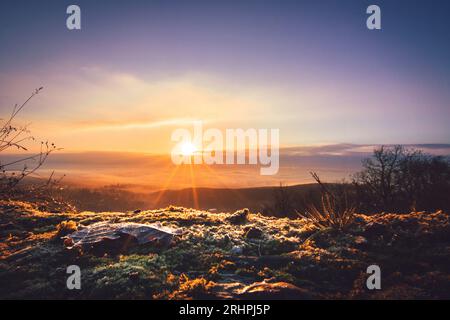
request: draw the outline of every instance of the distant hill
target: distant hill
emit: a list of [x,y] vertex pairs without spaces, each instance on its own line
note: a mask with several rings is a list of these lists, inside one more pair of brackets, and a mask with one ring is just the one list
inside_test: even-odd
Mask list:
[[[187,188],[175,190],[167,190],[153,191],[149,193],[135,192],[130,191],[127,186],[117,185],[112,185],[99,188],[89,188],[70,186],[64,186],[53,191],[52,195],[75,206],[79,210],[86,210],[98,212],[105,211],[113,211],[146,210],[155,209],[172,205],[221,212],[233,211],[244,208],[248,208],[255,212],[265,213],[267,208],[273,206],[276,195],[280,190],[280,186],[273,186],[249,188]],[[307,203],[311,203],[311,199],[321,197],[318,184],[300,184],[302,185],[283,186],[283,192],[287,193],[297,208],[302,207]],[[13,199],[28,200],[32,191],[21,194],[17,193]]]
[[[272,204],[274,200],[274,194],[279,187],[272,187],[242,188],[231,189],[223,188],[195,188],[197,189],[188,188],[177,190],[170,190],[154,192],[149,195],[151,209],[152,208],[166,207],[171,205],[194,208],[203,210],[216,209],[219,211],[232,211],[244,208],[248,208],[254,211],[261,211],[264,207]],[[299,200],[307,197],[312,194],[317,194],[319,187],[317,184],[304,184],[284,187],[286,191]]]

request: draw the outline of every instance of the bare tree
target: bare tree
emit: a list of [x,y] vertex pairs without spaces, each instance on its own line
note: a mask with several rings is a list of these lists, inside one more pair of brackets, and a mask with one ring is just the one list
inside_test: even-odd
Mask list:
[[382,146],[378,149],[374,149],[373,157],[363,160],[363,171],[356,174],[355,179],[358,183],[363,185],[367,188],[378,198],[382,208],[390,208],[394,199],[395,185],[395,179],[400,169],[400,163],[405,154],[405,149],[401,145],[397,145],[393,147]]
[[439,209],[446,209],[450,207],[448,196],[450,189],[450,163],[448,158],[426,154],[416,149],[407,149],[402,146],[395,146],[389,147],[383,146],[375,150],[372,157],[363,161],[363,170],[355,175],[353,181],[355,187],[360,208],[373,212],[392,210],[399,211],[406,211],[420,209],[430,210]]
[[[45,162],[50,154],[58,149],[54,144],[47,141],[41,141],[39,151],[33,154],[24,156],[20,158],[6,162],[0,161],[0,189],[2,192],[9,191],[26,177],[31,175],[37,171]],[[29,151],[25,145],[26,141],[35,141],[35,138],[31,135],[27,125],[23,126],[19,126],[13,123],[17,116],[24,108],[33,97],[40,93],[43,87],[34,90],[30,96],[20,105],[15,105],[10,115],[1,126],[0,131],[0,153],[14,149],[21,151]],[[54,181],[52,173],[49,182]],[[28,166],[31,161],[32,165]]]
[[274,202],[274,207],[273,209],[276,216],[292,216],[295,211],[294,209],[293,196],[289,189],[281,183],[280,183],[279,187],[275,189],[273,194]]

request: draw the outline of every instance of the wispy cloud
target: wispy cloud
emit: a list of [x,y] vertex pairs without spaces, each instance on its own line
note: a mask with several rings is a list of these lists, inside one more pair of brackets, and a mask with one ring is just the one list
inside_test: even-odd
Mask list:
[[[156,121],[82,121],[74,123],[78,131],[87,131],[110,130],[123,130],[142,129],[146,129],[159,128],[167,126],[179,126],[190,125],[196,121],[198,121],[197,119],[183,118],[177,119],[171,119]],[[207,123],[208,121],[202,121]]]

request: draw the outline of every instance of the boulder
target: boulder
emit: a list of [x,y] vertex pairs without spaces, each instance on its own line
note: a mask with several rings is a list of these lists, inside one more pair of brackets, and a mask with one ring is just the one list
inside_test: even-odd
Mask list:
[[309,290],[303,289],[289,283],[284,282],[280,282],[268,283],[263,281],[254,283],[243,288],[239,293],[239,298],[248,300],[246,299],[254,300],[252,299],[263,300],[289,300],[308,299],[312,299],[314,296]]
[[249,211],[248,209],[245,209],[237,211],[228,217],[225,219],[232,224],[242,224],[247,222]]
[[251,228],[246,228],[244,229],[245,233],[245,237],[249,239],[261,239],[263,236],[263,232],[261,229],[254,227],[249,227]]
[[151,243],[157,244],[163,247],[167,247],[171,242],[174,236],[182,234],[179,230],[175,230],[170,228],[164,227],[159,224],[153,224],[151,225],[135,223],[121,223],[99,222],[83,228],[64,237],[64,244],[68,249],[77,248],[87,249],[93,247],[98,248],[104,246],[109,248],[109,245],[119,243],[130,244],[134,243],[140,245]]

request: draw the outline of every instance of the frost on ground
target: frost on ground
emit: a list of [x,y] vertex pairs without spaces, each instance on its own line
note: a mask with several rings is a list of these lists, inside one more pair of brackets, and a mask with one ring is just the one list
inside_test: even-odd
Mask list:
[[[68,210],[48,212],[45,206],[19,201],[0,201],[0,298],[77,299],[219,299],[224,298],[247,299],[343,299],[360,298],[364,299],[407,298],[423,299],[450,298],[450,227],[448,214],[443,212],[429,213],[358,215],[348,231],[316,230],[313,225],[302,219],[293,220],[267,217],[244,210],[233,213],[214,213],[175,207],[149,211],[119,212],[72,212]],[[129,239],[102,242],[91,248],[67,249],[62,238],[86,226],[102,221],[113,223],[159,224],[183,232],[174,237],[169,245],[162,246],[155,243],[138,244]],[[366,288],[367,266],[378,264],[382,272],[382,290],[371,291]],[[68,290],[66,286],[68,265],[78,265],[81,269],[81,290]]]

